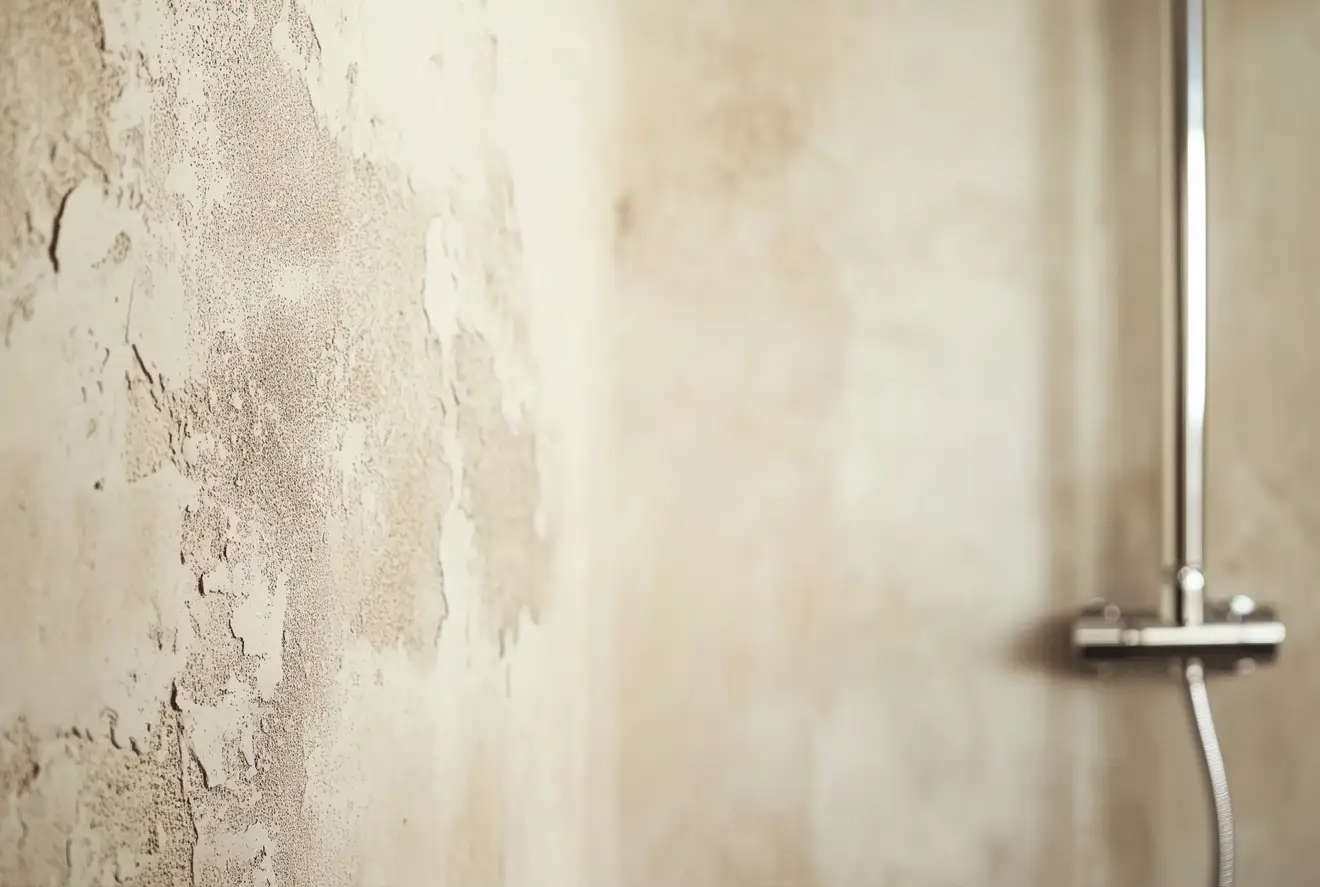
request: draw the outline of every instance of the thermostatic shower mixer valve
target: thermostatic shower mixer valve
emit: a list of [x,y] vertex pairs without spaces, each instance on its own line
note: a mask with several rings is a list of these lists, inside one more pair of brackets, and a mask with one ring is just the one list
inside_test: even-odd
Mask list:
[[[1072,645],[1082,660],[1090,663],[1199,659],[1207,669],[1245,671],[1259,663],[1268,663],[1274,659],[1285,637],[1285,627],[1271,608],[1259,606],[1244,594],[1224,600],[1205,603],[1200,621],[1186,623],[1169,619],[1154,611],[1125,612],[1115,604],[1099,601],[1086,608],[1072,625]],[[1178,599],[1204,593],[1205,580],[1200,568],[1183,567],[1177,571],[1173,592]]]

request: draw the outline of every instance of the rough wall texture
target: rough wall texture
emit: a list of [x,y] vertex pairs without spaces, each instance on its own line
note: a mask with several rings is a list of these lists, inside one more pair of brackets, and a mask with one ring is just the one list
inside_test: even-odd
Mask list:
[[[577,262],[574,247],[556,244],[557,225],[574,223],[574,200],[555,201],[556,188],[572,189],[575,123],[547,99],[537,53],[554,54],[556,25],[530,14],[507,26],[496,4],[427,3],[21,0],[0,5],[0,332],[0,602],[0,885],[527,883],[530,849],[558,835],[526,773],[555,773],[556,698],[545,631],[563,526],[562,411],[537,389],[554,380],[555,317],[538,324],[535,299],[571,313],[574,296],[556,262]],[[538,121],[556,128],[558,144],[538,144],[524,132],[524,101],[549,106]],[[521,210],[525,194],[561,213]]]
[[[1190,739],[1173,685],[1097,686],[1060,677],[1042,627],[1092,596],[1146,600],[1158,585],[1158,437],[1157,12],[1144,0],[1020,0],[996,4],[758,0],[560,0],[547,4],[408,0],[8,0],[0,15],[0,885],[560,885],[725,887],[895,885],[1201,885],[1209,834]],[[1213,222],[1211,569],[1218,591],[1248,591],[1281,603],[1293,634],[1280,668],[1215,690],[1240,816],[1243,883],[1314,885],[1316,652],[1317,421],[1308,395],[1317,367],[1310,217],[1320,198],[1308,149],[1320,127],[1320,6],[1281,0],[1211,2]]]

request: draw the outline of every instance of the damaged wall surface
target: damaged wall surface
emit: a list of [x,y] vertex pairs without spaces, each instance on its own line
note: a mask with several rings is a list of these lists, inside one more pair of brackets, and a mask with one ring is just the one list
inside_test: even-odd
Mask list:
[[[573,403],[537,391],[561,391],[558,324],[580,296],[573,269],[599,266],[559,233],[587,210],[571,173],[585,155],[573,104],[547,94],[579,83],[571,65],[556,63],[557,81],[544,79],[540,66],[559,53],[556,20],[483,3],[20,1],[0,4],[0,416],[0,885],[542,884],[564,840],[554,780],[563,713],[573,710],[546,634],[565,532],[564,431]],[[554,132],[552,141],[525,130],[531,121]]]
[[[1208,827],[1189,731],[1173,684],[1098,685],[1065,679],[1042,626],[1094,596],[1148,602],[1158,586],[1158,12],[1141,0],[1017,0],[996,4],[758,0],[442,0],[7,0],[0,16],[0,885],[740,887],[1198,885],[1206,879]],[[1308,761],[1317,693],[1317,422],[1308,398],[1316,373],[1310,143],[1320,127],[1320,7],[1275,0],[1210,3],[1212,252],[1210,577],[1215,593],[1248,592],[1281,605],[1292,635],[1277,669],[1213,689],[1238,807],[1242,882],[1310,887],[1316,881],[1311,814],[1320,774]]]

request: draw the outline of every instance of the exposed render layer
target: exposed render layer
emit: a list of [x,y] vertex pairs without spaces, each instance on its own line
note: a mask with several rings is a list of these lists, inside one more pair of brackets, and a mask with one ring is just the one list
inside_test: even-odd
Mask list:
[[[505,28],[496,6],[422,3],[24,0],[0,5],[0,333],[0,593],[0,884],[348,884],[519,882],[526,847],[554,837],[533,791],[510,789],[534,759],[549,770],[545,626],[560,527],[559,432],[534,339],[531,277],[553,245],[520,218],[519,175],[508,112],[527,74],[518,28]],[[569,306],[553,270],[540,272],[538,297]]]
[[[1147,602],[1158,582],[1159,320],[1158,6],[1146,0],[882,0],[0,0],[0,885],[491,887],[1200,886],[1205,873],[1205,803],[1175,685],[1073,682],[1058,676],[1055,620],[1094,596]],[[1320,532],[1315,136],[1320,127],[1320,3],[1212,0],[1210,8],[1211,326],[1208,537],[1210,589],[1278,602],[1291,634],[1278,668],[1212,687],[1239,818],[1242,883],[1314,887]]]

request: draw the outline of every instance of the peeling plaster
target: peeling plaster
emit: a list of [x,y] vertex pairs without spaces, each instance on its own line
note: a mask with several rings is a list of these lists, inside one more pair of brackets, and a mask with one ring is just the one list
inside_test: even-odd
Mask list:
[[[542,702],[516,697],[538,686],[556,508],[542,493],[550,417],[541,413],[517,187],[498,125],[501,12],[472,5],[255,0],[246,3],[26,0],[0,9],[0,29],[18,50],[0,61],[3,148],[19,162],[0,172],[0,413],[24,418],[0,427],[0,531],[19,546],[0,563],[5,610],[0,637],[0,882],[20,884],[359,885],[410,882],[415,874],[485,883],[522,865],[509,859],[538,806],[530,796],[515,810],[510,766],[522,768]],[[458,243],[448,291],[437,291],[433,232]],[[409,779],[415,784],[401,822],[388,797]],[[434,113],[418,115],[411,94],[430,90]],[[460,777],[465,787],[439,809],[423,790],[444,796]]]
[[[595,887],[824,887],[849,884],[1196,885],[1204,875],[1204,803],[1181,711],[1163,686],[1096,687],[1053,678],[1039,624],[1090,596],[1157,587],[1158,218],[1152,207],[1159,34],[1145,2],[866,3],[788,0],[0,0],[0,743],[0,884],[30,887],[393,887],[417,884]],[[1216,402],[1208,516],[1217,587],[1277,600],[1290,624],[1289,650],[1270,673],[1214,691],[1234,784],[1243,883],[1314,885],[1315,714],[1320,451],[1315,425],[1314,157],[1320,3],[1210,3],[1214,252],[1210,387]]]

